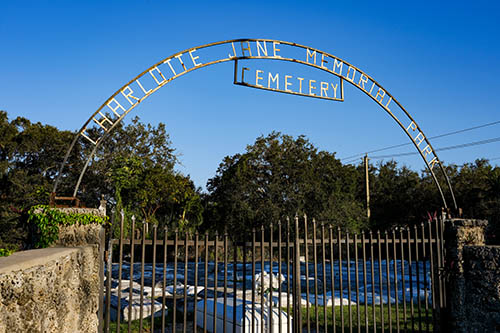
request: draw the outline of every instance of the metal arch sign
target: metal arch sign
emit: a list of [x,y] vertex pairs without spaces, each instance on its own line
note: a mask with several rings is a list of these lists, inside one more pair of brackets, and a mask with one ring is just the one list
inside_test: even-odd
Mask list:
[[[53,191],[56,192],[66,162],[79,137],[89,141],[94,147],[87,159],[74,190],[73,197],[77,194],[83,176],[100,144],[128,113],[159,89],[175,79],[195,70],[208,66],[231,61],[235,62],[233,84],[290,94],[343,102],[344,98],[344,81],[356,87],[373,100],[389,114],[410,139],[428,168],[440,193],[444,206],[448,207],[444,194],[434,172],[435,166],[439,167],[447,183],[456,210],[457,205],[451,184],[435,151],[426,136],[413,118],[397,100],[374,79],[362,70],[335,56],[317,49],[290,42],[267,39],[235,39],[207,44],[181,51],[170,56],[148,68],[120,88],[99,107],[81,127],[71,144],[60,167]],[[303,78],[298,76],[281,75],[257,69],[253,71],[244,66],[239,70],[238,63],[253,59],[276,60],[305,65],[333,75],[341,81],[335,83]]]

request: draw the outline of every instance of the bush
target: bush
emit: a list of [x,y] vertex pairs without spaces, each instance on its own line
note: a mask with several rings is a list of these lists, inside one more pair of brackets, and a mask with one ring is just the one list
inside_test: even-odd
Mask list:
[[78,224],[80,225],[97,224],[106,224],[108,221],[108,217],[100,217],[92,214],[74,213],[68,214],[54,208],[51,208],[46,205],[38,205],[31,208],[28,213],[28,223],[32,225],[35,228],[34,243],[35,248],[44,248],[49,246],[57,240],[59,233],[59,226],[66,226]]

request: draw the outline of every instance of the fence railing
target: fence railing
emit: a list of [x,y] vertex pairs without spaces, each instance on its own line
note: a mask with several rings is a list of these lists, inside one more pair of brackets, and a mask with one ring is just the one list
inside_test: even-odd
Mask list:
[[443,251],[442,224],[440,220],[429,221],[416,226],[385,232],[351,234],[325,224],[299,217],[252,231],[246,241],[233,241],[227,233],[213,235],[163,230],[159,231],[154,225],[148,232],[146,223],[137,232],[135,219],[130,220],[130,238],[124,239],[124,219],[122,214],[119,239],[109,239],[106,260],[103,327],[105,331],[152,332],[194,331],[211,332],[334,332],[346,329],[359,332],[394,331],[434,331],[439,325],[439,314],[444,305]]

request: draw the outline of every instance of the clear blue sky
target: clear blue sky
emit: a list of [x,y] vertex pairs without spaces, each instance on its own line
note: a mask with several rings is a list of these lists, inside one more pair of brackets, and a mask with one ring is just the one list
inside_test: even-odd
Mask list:
[[[500,6],[498,1],[398,1],[384,2],[314,1],[232,1],[141,1],[0,1],[0,109],[6,110],[11,117],[22,116],[64,129],[77,130],[104,101],[125,83],[156,62],[180,50],[215,41],[237,38],[269,38],[301,43],[335,55],[357,66],[375,78],[405,106],[429,137],[452,131],[500,120]],[[378,105],[352,86],[345,87],[345,102],[341,103],[280,94],[232,85],[232,63],[226,63],[190,73],[161,89],[128,116],[139,115],[144,122],[164,122],[182,163],[177,169],[191,176],[198,186],[205,186],[207,179],[213,176],[222,158],[242,151],[258,137],[275,130],[294,135],[304,134],[320,149],[336,152],[340,158],[390,145],[410,141]],[[481,157],[494,159],[500,157],[500,142],[437,153],[443,162],[461,164]],[[500,124],[431,141],[436,148],[500,137]],[[425,167],[419,156],[397,157],[399,162],[419,171]],[[411,146],[372,155],[415,151]],[[491,162],[498,165],[500,159]]]

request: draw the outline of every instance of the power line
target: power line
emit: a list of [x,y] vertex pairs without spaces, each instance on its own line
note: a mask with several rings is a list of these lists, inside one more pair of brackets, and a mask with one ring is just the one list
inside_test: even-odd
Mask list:
[[[434,139],[452,135],[461,133],[489,126],[495,125],[500,123],[500,119],[496,121],[485,124],[472,127],[451,132],[431,137],[427,138],[430,139]],[[405,146],[413,144],[410,142],[407,143],[404,143],[390,146],[383,148],[373,150],[362,153],[357,154],[343,158],[340,159],[341,161],[349,159],[350,160],[355,157],[363,156],[363,155],[382,151],[391,149]],[[404,156],[406,155],[402,155],[400,156]]]
[[[495,137],[497,138],[491,138],[489,139],[472,142],[456,145],[438,148],[434,150],[436,151],[443,151],[456,149],[485,144],[496,142],[500,142],[500,137]],[[415,155],[420,154],[417,152],[404,152],[406,153],[401,153],[397,154],[387,155],[372,156],[369,158],[376,159],[380,159],[397,157]],[[348,163],[356,160],[358,159],[356,159],[345,162]],[[489,160],[493,160],[500,159],[500,156],[499,158],[494,158]]]

